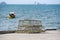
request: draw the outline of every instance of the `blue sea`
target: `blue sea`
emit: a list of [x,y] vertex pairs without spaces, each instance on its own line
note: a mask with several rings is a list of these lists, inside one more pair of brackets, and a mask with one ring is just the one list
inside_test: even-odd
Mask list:
[[[37,5],[31,4],[32,5],[28,4],[9,4],[5,5],[0,5],[0,31],[3,30],[17,30],[19,21],[21,19],[35,19],[43,21],[42,22],[43,27],[46,29],[52,29],[53,28],[60,29],[60,5],[58,4],[46,4],[48,5],[44,4]],[[12,19],[7,18],[7,17],[9,14],[9,12],[15,12],[16,18]]]

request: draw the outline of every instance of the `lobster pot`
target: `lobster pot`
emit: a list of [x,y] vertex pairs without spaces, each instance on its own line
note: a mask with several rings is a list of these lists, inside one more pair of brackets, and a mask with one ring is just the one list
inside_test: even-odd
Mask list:
[[42,28],[42,24],[40,20],[19,20],[18,29],[18,31],[16,32],[23,33],[36,33],[41,32]]

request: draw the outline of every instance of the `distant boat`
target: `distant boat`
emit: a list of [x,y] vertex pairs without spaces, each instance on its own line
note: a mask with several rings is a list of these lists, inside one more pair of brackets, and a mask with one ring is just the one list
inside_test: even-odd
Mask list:
[[40,5],[40,3],[35,1],[34,4],[36,5]]

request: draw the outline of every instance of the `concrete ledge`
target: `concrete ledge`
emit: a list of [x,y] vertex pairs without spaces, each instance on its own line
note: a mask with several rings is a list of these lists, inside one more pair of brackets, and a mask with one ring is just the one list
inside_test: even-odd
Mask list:
[[58,30],[56,29],[46,29],[46,31],[49,30]]
[[15,31],[0,31],[0,34],[12,33],[15,33]]

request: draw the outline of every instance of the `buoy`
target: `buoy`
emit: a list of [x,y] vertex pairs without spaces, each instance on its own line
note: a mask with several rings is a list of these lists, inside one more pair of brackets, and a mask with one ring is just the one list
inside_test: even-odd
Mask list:
[[15,18],[15,12],[10,12],[9,14],[9,18]]

